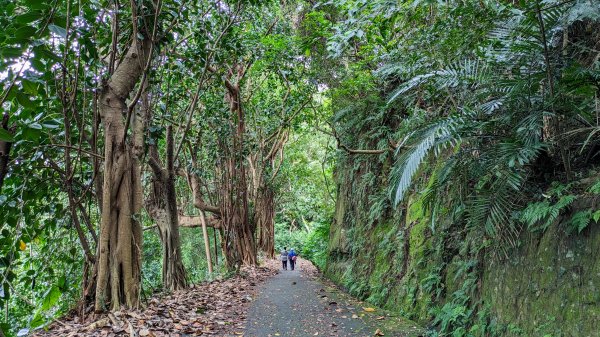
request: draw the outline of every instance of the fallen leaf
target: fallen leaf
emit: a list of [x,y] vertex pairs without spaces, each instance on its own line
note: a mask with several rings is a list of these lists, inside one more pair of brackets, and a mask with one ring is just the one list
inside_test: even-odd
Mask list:
[[[49,331],[43,333],[43,337],[107,337],[126,336],[153,337],[210,335],[219,336],[233,335],[243,336],[247,308],[255,295],[254,291],[248,291],[251,284],[256,285],[261,284],[277,272],[278,262],[274,267],[262,268],[247,268],[244,272],[225,280],[215,280],[194,285],[184,290],[174,292],[166,296],[157,296],[149,299],[146,307],[142,310],[125,310],[113,313],[111,318],[106,314],[81,321],[77,316],[68,315],[60,319],[59,324],[51,327]],[[41,333],[36,333],[32,336],[40,337]],[[18,242],[17,249],[21,248],[21,242]]]
[[363,307],[363,310],[367,312],[373,312],[377,309],[370,307]]
[[376,330],[374,335],[377,336],[384,336],[384,333],[379,329]]

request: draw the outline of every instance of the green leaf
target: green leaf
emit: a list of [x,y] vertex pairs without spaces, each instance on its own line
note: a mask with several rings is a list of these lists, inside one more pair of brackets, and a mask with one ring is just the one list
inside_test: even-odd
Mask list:
[[49,24],[48,27],[50,31],[66,39],[67,33],[66,29],[63,28],[53,24]]
[[42,302],[42,305],[41,310],[44,311],[51,309],[58,301],[61,297],[62,293],[57,285],[53,285],[46,293]]
[[29,80],[25,79],[23,79],[22,82],[23,90],[27,93],[33,96],[37,96],[38,92],[38,84]]
[[22,41],[26,41],[33,37],[34,33],[35,35],[36,30],[34,27],[28,26],[24,26],[16,30],[14,37],[15,37],[17,41],[21,42]]
[[31,328],[36,328],[42,326],[45,322],[45,320],[43,316],[40,311],[37,311],[32,319],[29,324]]
[[13,336],[11,333],[11,327],[9,323],[5,323],[3,322],[1,323],[0,324],[0,332],[4,333],[5,336],[9,337]]
[[57,122],[53,121],[49,121],[49,122],[44,123],[41,125],[45,128],[50,129],[56,129],[61,125],[57,124],[54,124]]
[[42,129],[42,125],[38,123],[32,123],[27,126],[32,129],[40,130]]
[[16,22],[22,24],[28,24],[41,18],[42,16],[40,12],[35,11],[32,11],[16,16],[15,19]]
[[595,184],[588,188],[588,191],[594,194],[600,194],[600,180],[595,183]]
[[36,141],[41,135],[41,131],[40,131],[37,129],[27,127],[29,128],[24,128],[22,131],[22,135],[23,139],[31,141]]
[[17,100],[19,104],[26,108],[33,108],[35,105],[35,103],[31,101],[30,96],[22,92],[18,92],[20,93],[17,93]]
[[600,210],[596,210],[598,211],[595,211],[592,215],[593,220],[596,222],[598,222],[600,219]]
[[26,5],[30,8],[33,9],[43,9],[47,7],[48,7],[49,2],[42,0],[25,0]]
[[1,51],[1,55],[4,57],[10,58],[14,58],[22,56],[23,52],[22,48],[20,48],[2,47]]
[[14,138],[7,130],[0,128],[0,140],[8,142],[14,142],[15,140]]
[[578,233],[580,233],[589,225],[591,218],[591,210],[587,210],[585,211],[580,211],[574,214],[571,218],[569,222],[571,226],[571,228],[576,229]]

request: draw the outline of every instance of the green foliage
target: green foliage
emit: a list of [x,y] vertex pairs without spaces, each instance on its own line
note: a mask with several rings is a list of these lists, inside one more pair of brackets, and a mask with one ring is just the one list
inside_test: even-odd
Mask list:
[[[597,222],[600,218],[600,211],[593,209],[589,209],[579,210],[570,214],[567,212],[572,204],[583,196],[572,194],[577,192],[573,184],[554,184],[543,196],[545,200],[529,203],[525,209],[520,214],[520,221],[526,224],[530,231],[544,231],[559,219],[559,216],[564,215],[566,219],[567,231],[580,233],[589,225],[591,221]],[[587,189],[588,192],[595,193],[596,183]]]
[[[585,176],[590,167],[597,165],[598,141],[595,115],[599,65],[596,55],[587,48],[598,40],[594,34],[584,33],[583,27],[599,27],[598,10],[589,1],[534,1],[524,2],[470,1],[463,2],[346,0],[325,3],[317,10],[328,11],[331,29],[327,44],[330,57],[345,63],[335,69],[330,83],[334,126],[340,143],[351,149],[383,149],[380,155],[348,154],[339,150],[339,210],[344,215],[332,229],[333,249],[329,258],[332,274],[354,294],[378,301],[383,297],[374,280],[365,275],[403,275],[394,290],[403,296],[401,308],[428,306],[435,336],[487,336],[508,333],[518,334],[518,328],[499,324],[479,301],[476,284],[482,276],[481,256],[507,256],[507,252],[521,243],[522,229],[541,233],[564,216],[567,231],[581,233],[600,217],[600,212],[594,209],[570,210],[578,198],[586,202],[590,197],[569,183]],[[372,252],[388,248],[390,239],[378,231],[416,202],[421,202],[422,224],[426,221],[430,230],[424,243],[415,248],[410,240],[411,257],[399,257],[418,266],[408,270],[421,275],[406,275],[392,268],[382,271],[369,268],[375,258]],[[409,217],[396,226],[402,228],[413,226],[415,220]],[[600,194],[600,185],[594,184],[587,192]],[[449,294],[446,282],[461,285]],[[401,248],[405,241],[397,238],[390,240]],[[561,183],[544,193],[554,181]],[[370,243],[375,236],[380,244]],[[385,197],[380,193],[387,186]]]
[[[311,125],[302,122],[291,137],[290,142],[286,149],[286,160],[282,166],[280,175],[275,182],[283,188],[277,205],[278,213],[276,217],[275,232],[276,253],[285,247],[293,248],[304,258],[308,259],[320,268],[324,268],[327,255],[327,245],[329,237],[329,228],[333,215],[333,205],[335,198],[335,187],[332,180],[334,153],[331,148],[331,137],[319,132],[315,133]],[[322,111],[311,121],[318,125],[325,116],[321,115]]]
[[534,203],[530,203],[521,215],[521,221],[525,222],[531,231],[544,231],[557,219],[561,211],[570,205],[574,201],[576,200],[576,196],[572,195],[566,195],[561,197],[556,203],[552,204],[549,201],[545,200],[541,202]]
[[588,188],[588,191],[591,193],[596,194],[600,194],[600,180],[598,181]]
[[587,210],[583,211],[580,211],[571,216],[570,220],[567,222],[567,226],[569,226],[572,231],[577,231],[577,233],[581,233],[590,223],[592,219],[592,210]]
[[289,224],[283,223],[276,223],[276,232],[275,236],[276,248],[276,254],[285,247],[289,249],[293,248],[302,257],[309,260],[322,270],[325,266],[327,255],[327,246],[329,235],[329,223],[318,223],[308,226],[309,230],[303,229],[289,229]]
[[412,141],[412,149],[404,152],[399,156],[392,172],[392,177],[395,186],[395,194],[394,199],[396,205],[401,201],[410,185],[413,177],[417,171],[420,165],[425,159],[430,150],[435,149],[435,153],[440,153],[448,145],[455,146],[461,140],[456,131],[457,120],[462,119],[450,117],[407,136],[399,145],[400,149],[404,146],[406,141]]

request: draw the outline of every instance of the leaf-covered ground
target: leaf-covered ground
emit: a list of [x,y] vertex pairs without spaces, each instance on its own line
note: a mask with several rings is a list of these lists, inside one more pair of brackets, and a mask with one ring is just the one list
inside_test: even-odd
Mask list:
[[264,267],[245,269],[238,275],[228,279],[215,281],[194,285],[185,290],[175,292],[169,295],[150,299],[144,309],[122,311],[103,315],[99,317],[87,317],[84,321],[76,316],[69,316],[57,321],[48,327],[48,331],[37,331],[34,336],[58,337],[73,336],[139,336],[144,337],[213,335],[214,336],[236,336],[243,335],[248,307],[253,300],[260,284],[275,274],[278,266],[277,261],[268,261]]

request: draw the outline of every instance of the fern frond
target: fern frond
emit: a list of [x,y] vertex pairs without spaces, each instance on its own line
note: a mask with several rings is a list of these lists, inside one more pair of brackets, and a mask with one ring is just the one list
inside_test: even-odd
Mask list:
[[414,148],[411,152],[410,150],[400,157],[397,165],[399,165],[400,177],[397,183],[396,191],[394,199],[396,205],[402,200],[403,196],[410,186],[412,181],[412,178],[416,172],[420,165],[435,143],[437,128],[433,127],[426,134]]
[[[392,181],[394,181],[395,189],[394,199],[396,205],[400,202],[408,189],[411,185],[413,176],[417,171],[421,164],[432,149],[436,148],[440,148],[450,143],[456,143],[460,142],[460,136],[457,130],[457,125],[463,122],[462,118],[458,117],[452,117],[440,121],[416,133],[418,136],[413,140],[411,150],[404,152],[398,159],[392,172]],[[399,146],[398,151],[403,148]],[[401,143],[406,143],[406,140]]]
[[526,224],[531,231],[545,231],[559,216],[562,210],[567,207],[575,201],[577,197],[573,195],[564,195],[555,204],[551,204],[548,200],[529,204],[521,214],[520,219],[522,222]]
[[430,73],[416,76],[402,85],[397,88],[392,94],[388,100],[388,104],[390,104],[397,100],[401,95],[417,87],[428,80],[428,79],[433,77],[437,74],[434,72]]
[[585,211],[580,211],[574,214],[571,218],[568,223],[572,230],[577,230],[578,233],[580,233],[588,226],[592,219],[592,210],[583,210]]
[[410,91],[431,80],[435,80],[435,83],[438,90],[456,87],[460,85],[471,86],[476,86],[483,82],[487,78],[491,76],[488,65],[479,60],[466,59],[450,65],[443,69],[437,70],[429,73],[417,75],[400,86],[393,92],[388,100],[388,105],[397,100],[401,95]]
[[573,3],[574,4],[563,13],[562,14],[559,20],[561,24],[566,26],[571,24],[576,21],[585,20],[587,19],[592,20],[600,20],[600,6],[594,5],[594,3],[590,1],[586,0],[578,0]]
[[504,187],[499,189],[486,191],[474,196],[467,204],[467,224],[471,227],[482,227],[488,236],[507,242],[511,245],[514,245],[516,236],[518,232],[511,215],[515,205],[515,200],[517,200],[519,193],[511,188]]
[[503,98],[499,98],[497,99],[493,99],[486,102],[478,106],[478,110],[488,115],[493,113],[497,110],[503,105],[504,100]]

